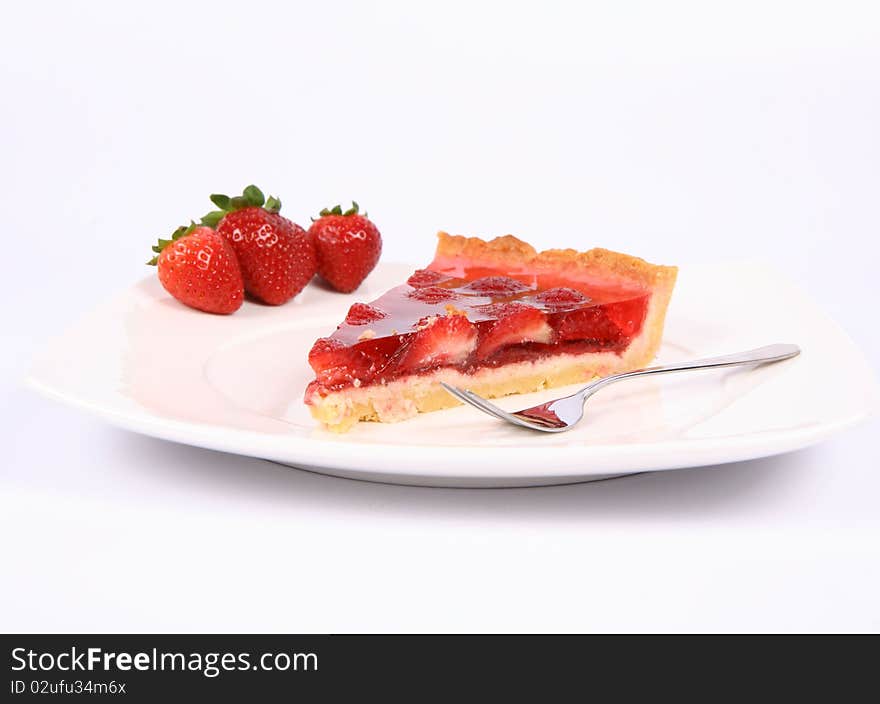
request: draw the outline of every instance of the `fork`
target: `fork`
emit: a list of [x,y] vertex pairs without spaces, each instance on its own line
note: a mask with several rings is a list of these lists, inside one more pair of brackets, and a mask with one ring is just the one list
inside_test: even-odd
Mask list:
[[600,389],[622,380],[656,374],[747,365],[754,366],[782,361],[800,355],[800,347],[790,344],[774,344],[744,352],[681,363],[658,366],[616,374],[595,380],[575,393],[535,406],[511,413],[505,411],[473,392],[441,382],[444,389],[463,402],[499,419],[522,427],[544,432],[563,432],[572,428],[583,418],[585,402]]

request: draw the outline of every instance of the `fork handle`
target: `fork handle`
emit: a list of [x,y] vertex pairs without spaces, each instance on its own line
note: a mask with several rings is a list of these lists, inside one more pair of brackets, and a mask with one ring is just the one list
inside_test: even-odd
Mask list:
[[588,385],[581,391],[585,399],[600,388],[619,380],[644,375],[746,365],[754,365],[777,362],[797,356],[800,352],[800,348],[792,344],[775,344],[747,351],[687,362],[652,367],[622,373],[602,378]]

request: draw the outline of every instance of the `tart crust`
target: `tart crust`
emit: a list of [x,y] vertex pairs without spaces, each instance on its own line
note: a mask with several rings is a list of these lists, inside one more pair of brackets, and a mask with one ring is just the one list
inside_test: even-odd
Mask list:
[[449,234],[440,230],[434,262],[428,267],[433,269],[454,268],[459,261],[496,268],[514,270],[518,269],[555,272],[576,278],[594,278],[604,281],[635,283],[653,290],[667,286],[671,293],[677,274],[677,267],[652,264],[640,258],[602,248],[595,248],[582,252],[572,249],[550,249],[539,252],[530,245],[512,235],[507,235],[490,240]]
[[469,375],[452,368],[442,368],[429,373],[404,377],[387,383],[348,388],[323,395],[315,391],[306,398],[311,414],[333,432],[346,432],[358,421],[398,422],[424,412],[453,407],[461,403],[438,385],[440,381],[467,388],[482,396],[490,398],[589,381],[593,378],[644,367],[653,359],[660,345],[667,309],[677,275],[677,267],[650,264],[643,259],[601,248],[580,252],[573,249],[553,249],[540,252],[511,234],[488,241],[474,237],[454,236],[440,231],[436,255],[429,269],[453,270],[464,265],[494,268],[511,273],[521,270],[539,273],[546,271],[576,280],[591,281],[637,286],[651,293],[642,329],[622,353],[598,352],[553,355],[539,359],[479,370]]

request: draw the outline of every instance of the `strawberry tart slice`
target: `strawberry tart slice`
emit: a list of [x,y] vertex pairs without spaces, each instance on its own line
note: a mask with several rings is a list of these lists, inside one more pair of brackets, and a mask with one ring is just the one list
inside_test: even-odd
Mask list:
[[369,304],[355,303],[334,333],[315,342],[308,357],[317,378],[308,385],[304,398],[313,416],[331,430],[345,432],[360,420],[395,422],[460,403],[438,384],[441,380],[490,398],[586,381],[593,378],[645,366],[657,352],[677,271],[676,267],[652,265],[641,259],[603,249],[538,251],[511,235],[489,241],[440,233],[434,262]]

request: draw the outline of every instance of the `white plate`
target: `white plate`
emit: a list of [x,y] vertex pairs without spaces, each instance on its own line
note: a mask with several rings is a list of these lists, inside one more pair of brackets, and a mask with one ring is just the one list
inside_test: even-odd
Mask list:
[[[781,453],[810,445],[865,417],[877,402],[877,382],[862,355],[836,325],[792,285],[772,271],[745,265],[682,271],[670,309],[660,362],[669,362],[743,350],[775,342],[793,342],[804,348],[797,359],[757,369],[701,372],[635,380],[609,387],[591,400],[582,426],[565,434],[541,434],[508,426],[466,406],[426,415],[398,424],[363,423],[344,436],[319,429],[301,402],[303,390],[312,377],[306,356],[313,340],[332,331],[354,300],[369,300],[406,278],[414,266],[380,265],[355,295],[340,295],[313,284],[292,303],[276,308],[247,303],[234,316],[211,316],[185,308],[166,295],[154,277],[146,278],[78,323],[36,361],[28,382],[42,393],[93,412],[122,427],[164,439],[271,460],[323,473],[368,480],[438,486],[525,486],[585,481],[619,474],[724,463]],[[503,399],[498,403],[511,411],[566,393],[564,388]]]

